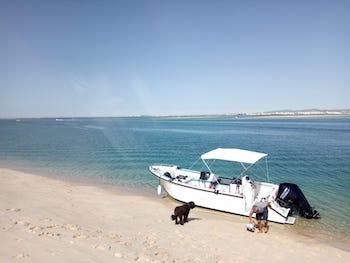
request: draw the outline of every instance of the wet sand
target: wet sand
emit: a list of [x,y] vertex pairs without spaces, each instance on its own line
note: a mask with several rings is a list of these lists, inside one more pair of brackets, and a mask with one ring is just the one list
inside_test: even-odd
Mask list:
[[196,208],[190,212],[190,221],[183,226],[174,224],[170,219],[170,215],[177,202],[168,198],[157,198],[121,193],[116,190],[106,189],[95,185],[59,180],[42,176],[6,169],[0,169],[0,258],[0,262],[147,262],[292,262],[350,262],[349,252],[318,240],[299,234],[289,226],[271,224],[270,231],[266,234],[252,233],[245,230],[246,217],[233,217],[227,214]]

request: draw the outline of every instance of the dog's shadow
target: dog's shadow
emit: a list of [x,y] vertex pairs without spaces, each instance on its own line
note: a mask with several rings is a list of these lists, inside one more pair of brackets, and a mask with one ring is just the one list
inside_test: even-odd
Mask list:
[[191,217],[193,218],[188,218],[188,222],[192,221],[201,220],[203,220],[201,218],[197,218]]

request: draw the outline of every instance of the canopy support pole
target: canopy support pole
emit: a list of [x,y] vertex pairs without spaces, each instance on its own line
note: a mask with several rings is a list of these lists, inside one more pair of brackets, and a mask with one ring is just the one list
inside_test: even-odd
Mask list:
[[[251,164],[242,171],[239,176],[241,177],[241,176],[253,166],[256,164],[254,163],[252,164]],[[243,166],[244,168],[244,165]]]
[[210,168],[207,163],[206,163],[204,159],[202,159],[203,162],[208,169],[211,174],[212,172]]
[[242,163],[240,163],[244,169],[245,170],[247,170],[246,166]]
[[198,158],[189,168],[189,169],[193,169],[191,168],[202,158]]
[[266,170],[266,174],[268,183],[270,183],[269,175],[268,164],[267,159],[267,155],[265,158]]

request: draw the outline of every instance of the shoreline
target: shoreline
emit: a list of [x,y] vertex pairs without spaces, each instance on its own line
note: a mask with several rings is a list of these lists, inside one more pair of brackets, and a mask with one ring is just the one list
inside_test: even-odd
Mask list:
[[[171,204],[171,208],[181,204],[181,202],[174,199],[167,194],[160,197],[156,194],[156,187],[147,189],[139,187],[124,187],[115,183],[111,183],[108,179],[87,177],[75,175],[64,175],[54,172],[49,172],[26,167],[17,168],[11,165],[6,165],[0,162],[0,170],[5,169],[21,173],[31,174],[37,176],[64,182],[78,186],[90,186],[100,188],[115,195],[130,196],[137,196],[157,202]],[[319,229],[317,226],[311,229],[306,226],[309,224],[317,223],[317,221],[308,220],[298,217],[295,225],[286,225],[275,223],[271,224],[282,227],[289,232],[294,234],[299,235],[330,245],[348,252],[350,252],[350,238],[346,233],[334,232],[330,232],[323,229]],[[241,224],[243,227],[247,222],[247,217],[215,210],[203,208],[196,208],[201,210],[205,213],[212,214],[230,221]],[[299,222],[301,220],[305,221],[303,223]]]
[[[0,258],[12,260],[17,257],[29,262],[43,262],[48,261],[61,262],[75,255],[87,262],[93,262],[98,257],[103,262],[117,261],[126,262],[134,261],[139,262],[153,261],[158,262],[175,260],[179,262],[202,261],[213,262],[232,262],[232,258],[238,262],[263,261],[266,256],[263,251],[270,251],[274,257],[268,261],[277,262],[287,255],[287,262],[299,260],[326,262],[328,257],[335,257],[339,263],[350,260],[350,253],[331,244],[299,234],[290,227],[273,223],[268,234],[251,233],[245,230],[246,218],[199,208],[195,208],[190,215],[190,222],[182,226],[177,226],[169,219],[172,209],[179,203],[171,199],[150,197],[120,192],[117,187],[107,188],[89,184],[76,182],[2,168],[0,168],[0,205],[2,234],[0,240],[4,245],[0,252]],[[260,254],[255,258],[250,257],[248,243]],[[50,251],[42,250],[43,245],[50,245]]]
[[18,167],[16,163],[11,164],[4,162],[0,162],[0,170],[5,169],[12,170],[18,172],[36,175],[50,179],[67,182],[77,185],[94,186],[120,194],[127,195],[138,195],[149,198],[156,197],[156,190],[150,189],[142,189],[138,187],[129,187],[126,189],[116,183],[109,180],[110,178],[95,177],[91,177],[68,173],[63,174],[59,172],[53,171],[48,171],[41,167],[39,168],[35,168],[27,166]]

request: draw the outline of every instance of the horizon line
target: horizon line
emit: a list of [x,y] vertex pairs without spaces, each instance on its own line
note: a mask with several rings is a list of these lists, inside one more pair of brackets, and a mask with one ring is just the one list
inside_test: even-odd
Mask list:
[[[198,117],[221,116],[232,116],[249,117],[278,116],[297,116],[299,115],[293,115],[303,112],[320,112],[320,114],[304,114],[298,116],[327,115],[333,116],[338,115],[350,115],[350,108],[340,109],[325,109],[309,108],[311,109],[294,110],[290,109],[284,110],[274,110],[255,112],[244,112],[222,113],[214,113],[192,114],[178,114],[156,115],[143,114],[127,115],[106,115],[84,116],[54,116],[24,117],[19,116],[15,117],[0,117],[1,120],[23,119],[75,119],[84,118],[143,118],[147,117],[151,118],[172,117]],[[340,112],[340,114],[330,114],[325,112]],[[287,114],[292,113],[294,114]]]

